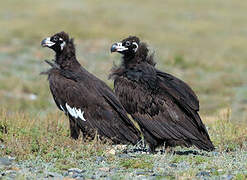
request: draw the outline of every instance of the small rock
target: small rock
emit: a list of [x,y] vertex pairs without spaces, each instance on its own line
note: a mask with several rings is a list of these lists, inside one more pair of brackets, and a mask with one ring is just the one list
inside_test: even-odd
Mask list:
[[14,167],[10,167],[10,170],[18,171],[21,170],[17,167],[13,166]]
[[74,174],[75,173],[79,174],[85,172],[85,170],[82,170],[78,168],[71,168],[67,171],[70,173],[72,172]]
[[103,173],[105,174],[101,174],[100,177],[102,178],[103,177],[107,177],[107,174]]
[[146,176],[144,175],[140,175],[137,177],[143,180],[147,180]]
[[110,171],[110,168],[108,167],[103,167],[98,169],[101,171],[108,172]]
[[150,175],[153,176],[155,177],[156,176],[161,176],[161,174],[154,173]]
[[63,176],[57,173],[53,172],[48,172],[47,178],[48,177],[61,178],[63,178]]
[[218,152],[212,152],[212,155],[215,156],[219,156],[221,154]]
[[105,160],[106,159],[102,156],[97,156],[96,158],[96,162],[99,163]]
[[13,170],[8,170],[4,172],[2,172],[2,176],[9,176],[13,177],[14,176],[15,177],[17,172]]
[[234,178],[233,175],[222,175],[224,176],[220,176],[220,179],[228,180],[232,180]]
[[16,158],[17,157],[8,156],[8,158],[10,161],[14,161]]
[[63,175],[64,176],[69,176],[69,173],[68,172],[64,172]]
[[148,173],[143,171],[142,171],[140,172],[136,172],[136,175],[139,175],[137,176],[142,175],[146,175]]
[[74,174],[73,173],[72,178],[76,178],[80,175],[78,174]]
[[114,167],[116,168],[111,168],[110,171],[114,174],[115,174],[121,169],[119,168],[118,168]]
[[121,158],[130,158],[132,157],[128,154],[119,154],[118,157]]
[[186,169],[190,167],[191,166],[187,163],[183,161],[183,162],[178,163],[177,166],[178,168],[182,169]]
[[0,144],[0,149],[4,149],[5,147],[5,145],[4,144]]
[[84,180],[85,179],[84,176],[80,176],[79,179],[77,176],[76,180]]
[[28,95],[30,100],[36,100],[37,99],[37,95],[33,94],[30,94]]
[[109,150],[107,153],[106,151],[106,155],[115,155],[116,153],[117,152],[113,149]]
[[176,168],[177,166],[177,165],[173,163],[168,166]]
[[0,159],[0,166],[8,166],[12,164],[11,160],[9,158],[3,157],[1,158]]
[[127,145],[115,145],[115,149],[118,150],[122,150],[126,149]]
[[206,176],[210,176],[210,173],[205,171],[202,171],[196,174],[197,177]]
[[151,170],[149,171],[140,171],[136,172],[136,175],[140,176],[138,175],[145,175],[153,173],[151,174],[155,173]]

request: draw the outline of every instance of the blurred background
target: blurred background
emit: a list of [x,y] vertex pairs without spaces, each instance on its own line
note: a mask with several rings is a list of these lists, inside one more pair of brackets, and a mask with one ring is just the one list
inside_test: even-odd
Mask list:
[[86,0],[82,1],[76,0],[71,1],[65,0],[44,0],[40,1],[26,0],[10,0],[1,2],[0,11],[0,108],[4,108],[10,112],[23,112],[35,116],[45,116],[49,113],[58,111],[50,93],[46,76],[39,75],[39,73],[48,69],[48,65],[42,60],[54,58],[54,53],[47,48],[41,48],[40,43],[42,39],[55,33],[62,31],[68,32],[75,40],[78,59],[84,67],[104,81],[112,88],[113,82],[107,78],[113,63],[120,63],[120,54],[110,54],[110,47],[112,43],[120,40],[130,35],[136,35],[149,44],[150,49],[155,52],[156,68],[168,72],[187,82],[196,92],[200,101],[200,113],[206,121],[214,120],[218,113],[230,108],[231,114],[231,119],[236,122],[247,122],[247,73],[246,69],[247,59],[247,18],[246,13],[247,1],[239,0],[209,0],[205,1],[199,0],[134,0],[128,1],[104,0]]

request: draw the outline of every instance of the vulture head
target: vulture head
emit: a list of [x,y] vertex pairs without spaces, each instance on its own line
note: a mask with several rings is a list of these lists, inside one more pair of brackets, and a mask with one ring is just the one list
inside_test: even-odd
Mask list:
[[142,42],[141,42],[139,38],[135,36],[130,36],[127,38],[122,40],[122,41],[115,43],[111,46],[111,52],[117,52],[123,55],[124,62],[127,63],[131,61],[134,62],[138,63],[142,62],[146,62],[153,66],[155,66],[156,63],[154,62],[153,57],[154,53],[151,53],[149,56],[149,51],[146,43]]
[[50,37],[48,37],[43,40],[42,39],[41,46],[46,47],[53,49],[56,53],[61,53],[69,42],[70,40],[68,34],[62,31],[62,32],[57,33],[54,35]]
[[120,53],[124,55],[131,56],[135,55],[135,54],[137,51],[138,50],[140,41],[138,37],[134,36],[129,36],[129,37],[125,39],[120,42],[114,43],[111,47],[111,52],[116,52]]

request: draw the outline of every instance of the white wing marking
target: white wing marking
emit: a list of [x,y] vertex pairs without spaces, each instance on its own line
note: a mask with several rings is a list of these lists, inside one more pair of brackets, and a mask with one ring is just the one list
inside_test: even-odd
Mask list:
[[60,107],[61,108],[64,113],[65,111],[64,109],[61,104]]
[[75,108],[71,108],[67,103],[65,105],[69,113],[72,117],[77,118],[79,117],[81,120],[86,121],[86,120],[83,115],[84,115],[84,111],[82,111],[82,110],[78,108],[78,109],[74,107]]

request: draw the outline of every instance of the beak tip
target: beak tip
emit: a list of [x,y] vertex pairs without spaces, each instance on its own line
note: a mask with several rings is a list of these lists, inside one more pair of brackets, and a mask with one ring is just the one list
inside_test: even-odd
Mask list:
[[114,44],[111,46],[111,50],[110,48],[111,53],[116,52],[117,48],[116,49],[117,45],[115,44]]
[[45,39],[41,41],[41,46],[44,47],[46,46],[46,42],[45,44],[46,39]]

